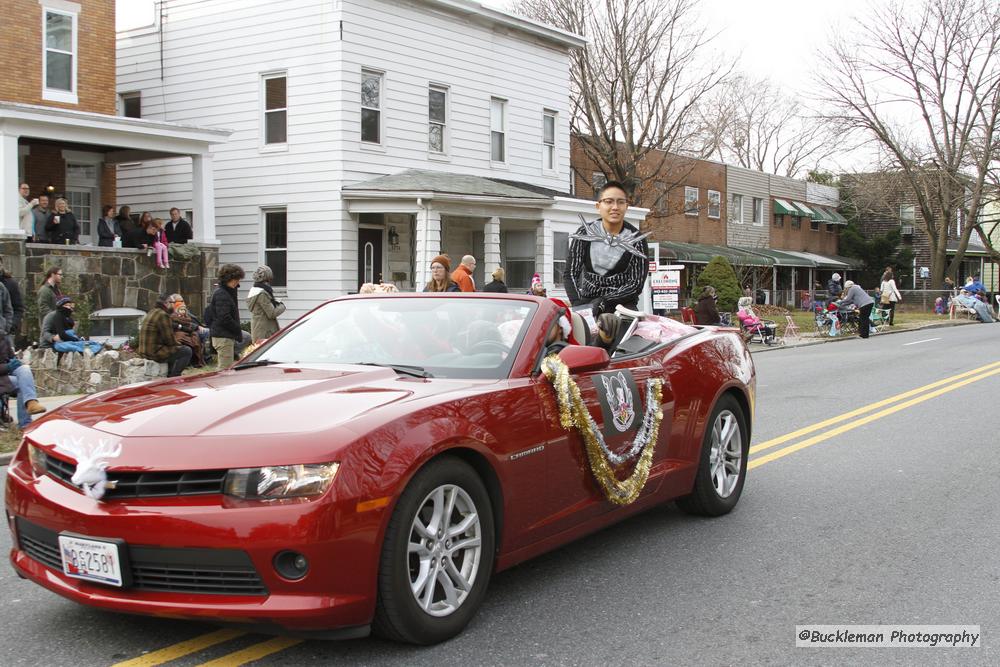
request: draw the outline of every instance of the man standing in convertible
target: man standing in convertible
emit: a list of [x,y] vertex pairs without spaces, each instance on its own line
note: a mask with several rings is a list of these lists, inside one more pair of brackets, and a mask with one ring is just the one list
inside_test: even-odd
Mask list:
[[625,221],[628,202],[624,186],[616,181],[608,181],[598,192],[596,207],[601,216],[600,221],[586,222],[570,238],[567,274],[565,288],[573,306],[590,305],[596,319],[601,313],[612,312],[619,303],[635,311],[648,271],[646,234],[640,234],[637,228]]

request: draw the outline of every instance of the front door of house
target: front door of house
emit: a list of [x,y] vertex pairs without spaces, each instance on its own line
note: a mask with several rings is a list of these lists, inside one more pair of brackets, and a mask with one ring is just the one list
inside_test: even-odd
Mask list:
[[379,283],[383,278],[382,258],[383,248],[383,228],[359,228],[358,255],[358,287],[365,283]]

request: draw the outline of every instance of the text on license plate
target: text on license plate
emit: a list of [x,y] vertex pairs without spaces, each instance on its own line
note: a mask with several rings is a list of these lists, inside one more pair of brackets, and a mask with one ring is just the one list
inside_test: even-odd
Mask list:
[[117,586],[122,586],[121,564],[118,544],[110,542],[60,535],[59,542],[64,573],[71,577]]

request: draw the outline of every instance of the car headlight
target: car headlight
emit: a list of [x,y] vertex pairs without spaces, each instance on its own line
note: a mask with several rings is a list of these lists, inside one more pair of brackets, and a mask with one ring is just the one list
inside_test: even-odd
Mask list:
[[339,468],[339,462],[332,463],[271,466],[252,468],[232,469],[228,471],[224,483],[224,494],[246,499],[276,499],[280,498],[314,496],[324,493],[330,486]]
[[28,457],[34,474],[39,477],[47,475],[47,454],[39,448],[31,444],[28,444]]

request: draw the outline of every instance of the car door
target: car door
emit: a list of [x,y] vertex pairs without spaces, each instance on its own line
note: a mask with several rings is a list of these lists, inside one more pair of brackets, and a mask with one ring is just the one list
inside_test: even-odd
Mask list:
[[[672,416],[673,396],[668,380],[656,359],[645,356],[627,360],[614,360],[605,370],[575,374],[571,377],[576,381],[589,412],[603,433],[610,450],[618,454],[625,452],[633,442],[647,405],[647,380],[661,376],[664,380],[661,392],[662,420],[650,475],[639,499],[656,491],[667,468],[667,444]],[[567,431],[560,426],[554,388],[546,387],[543,406],[548,416],[546,423],[547,510],[545,534],[556,534],[619,507],[606,499],[604,492],[591,471],[583,439],[575,428]],[[618,426],[614,425],[615,418],[609,411],[617,402],[620,407],[623,397],[626,409],[620,417]],[[622,465],[618,479],[622,479],[634,470],[634,460]],[[548,385],[548,381],[541,375],[538,381]],[[608,401],[609,393],[615,398]]]

